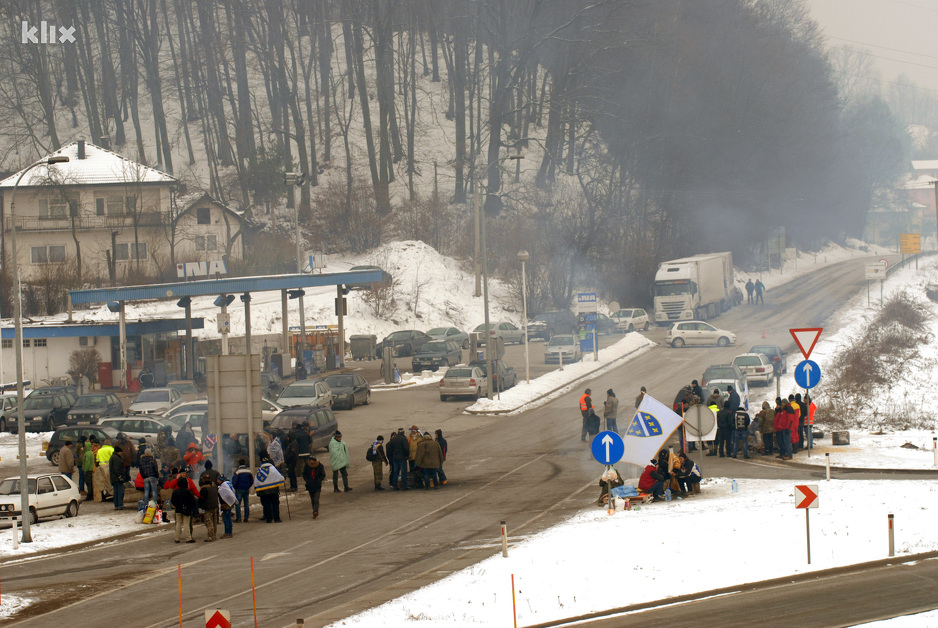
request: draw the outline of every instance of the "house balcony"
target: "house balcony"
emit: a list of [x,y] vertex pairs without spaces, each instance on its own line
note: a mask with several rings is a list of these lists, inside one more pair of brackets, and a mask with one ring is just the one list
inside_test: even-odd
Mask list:
[[[74,218],[74,228],[79,231],[111,231],[117,229],[126,229],[135,227],[134,217],[129,215],[111,216],[98,216],[82,216]],[[73,227],[72,219],[67,217],[47,217],[26,216],[17,217],[14,222],[18,232],[38,232],[71,231]],[[169,215],[156,212],[143,212],[137,217],[136,224],[138,228],[155,228],[168,227],[171,222]],[[4,222],[4,231],[10,231],[11,220],[7,217]]]

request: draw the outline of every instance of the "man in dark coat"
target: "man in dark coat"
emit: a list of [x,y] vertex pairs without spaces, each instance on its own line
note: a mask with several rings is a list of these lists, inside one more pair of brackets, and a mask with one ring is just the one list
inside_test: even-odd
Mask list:
[[123,459],[121,455],[122,451],[121,446],[116,446],[108,462],[108,468],[112,487],[113,503],[115,510],[123,509],[124,486],[125,478],[125,471]]
[[211,475],[206,472],[200,477],[200,491],[199,506],[204,512],[204,521],[207,531],[207,538],[203,541],[211,542],[216,540],[216,533],[219,516],[219,501],[217,487],[216,483],[212,479]]
[[747,294],[747,304],[753,304],[753,293],[755,288],[754,284],[750,278],[746,284],[745,287]]
[[409,455],[409,442],[402,429],[392,435],[387,446],[386,451],[390,464],[390,471],[389,480],[392,490],[408,490],[407,481],[407,463]]
[[315,456],[308,456],[305,463],[305,467],[302,473],[305,482],[305,486],[310,496],[314,519],[318,518],[322,485],[326,476],[323,464],[319,462]]
[[189,485],[188,478],[183,477],[178,483],[178,487],[174,489],[171,498],[171,502],[175,511],[175,542],[179,543],[184,533],[186,543],[195,543],[191,536],[191,519],[198,510],[198,503],[196,498],[190,490]]

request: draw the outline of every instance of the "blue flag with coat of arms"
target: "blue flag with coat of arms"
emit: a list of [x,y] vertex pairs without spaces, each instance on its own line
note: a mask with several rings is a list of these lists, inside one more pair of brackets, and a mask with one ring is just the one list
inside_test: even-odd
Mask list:
[[631,420],[623,437],[625,449],[622,461],[630,463],[643,467],[649,464],[650,459],[657,457],[659,451],[683,421],[682,417],[660,402],[656,400],[646,393],[639,407]]

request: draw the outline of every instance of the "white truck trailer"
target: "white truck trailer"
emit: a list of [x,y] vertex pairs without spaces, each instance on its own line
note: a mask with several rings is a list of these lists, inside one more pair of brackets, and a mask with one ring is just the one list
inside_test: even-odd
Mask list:
[[691,320],[706,320],[717,317],[734,305],[734,280],[732,255],[729,251],[695,256],[662,262],[656,274],[654,292],[655,319],[658,324],[664,326],[676,321]]

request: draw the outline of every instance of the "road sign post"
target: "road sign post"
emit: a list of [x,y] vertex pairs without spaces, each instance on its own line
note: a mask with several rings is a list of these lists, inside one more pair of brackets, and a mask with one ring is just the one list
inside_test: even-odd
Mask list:
[[795,505],[796,509],[804,509],[806,514],[806,533],[807,555],[807,561],[809,565],[811,564],[810,541],[810,527],[809,516],[810,508],[818,508],[818,495],[819,493],[817,485],[795,485]]

